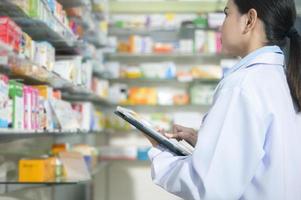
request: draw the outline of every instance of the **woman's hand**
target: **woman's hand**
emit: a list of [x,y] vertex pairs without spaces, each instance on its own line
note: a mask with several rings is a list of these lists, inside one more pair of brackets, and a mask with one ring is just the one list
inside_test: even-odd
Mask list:
[[154,147],[158,146],[158,142],[156,141],[152,138],[146,134],[144,134],[145,136],[149,141],[153,147]]
[[[174,126],[173,124],[172,132],[167,133],[164,129],[157,129],[157,131],[168,138],[173,138],[179,140],[180,140],[184,139],[194,147],[196,145],[197,139],[197,131],[194,130],[194,129],[175,124]],[[145,134],[146,138],[149,140],[153,147],[156,147],[158,144],[159,143],[152,138]]]
[[180,140],[184,139],[185,140],[189,143],[194,147],[196,145],[197,139],[197,131],[191,128],[183,127],[185,126],[177,125],[175,124],[171,133],[163,133],[166,137],[170,138],[174,138],[175,139]]

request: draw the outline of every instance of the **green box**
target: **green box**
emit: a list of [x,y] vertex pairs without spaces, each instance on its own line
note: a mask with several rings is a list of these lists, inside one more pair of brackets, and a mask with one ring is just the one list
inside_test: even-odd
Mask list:
[[23,129],[23,125],[24,117],[23,118],[24,113],[24,109],[23,90],[23,84],[20,83],[14,80],[10,80],[9,83],[9,96],[13,103],[12,122],[12,128],[19,129]]
[[29,0],[29,16],[33,18],[40,18],[41,16],[42,4],[41,0]]

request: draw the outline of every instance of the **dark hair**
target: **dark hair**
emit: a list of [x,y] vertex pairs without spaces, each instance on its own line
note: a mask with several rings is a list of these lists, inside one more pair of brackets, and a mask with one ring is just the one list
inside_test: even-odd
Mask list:
[[296,18],[296,9],[295,5],[294,0],[234,0],[234,2],[238,8],[239,12],[243,14],[247,13],[252,8],[256,10],[259,18],[263,21],[268,42],[268,45],[277,45],[283,47],[286,45],[287,37],[290,39],[289,56],[287,68],[287,79],[291,92],[292,97],[297,107],[299,113],[301,110],[301,49],[300,36],[294,27],[295,22]]

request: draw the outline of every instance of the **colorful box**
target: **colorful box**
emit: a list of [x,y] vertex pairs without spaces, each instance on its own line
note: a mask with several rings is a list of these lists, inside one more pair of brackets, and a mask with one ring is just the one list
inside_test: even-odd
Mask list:
[[70,145],[67,143],[61,143],[59,144],[53,144],[52,146],[52,150],[51,148],[52,155],[57,155],[61,152],[65,152],[69,150],[70,149]]
[[22,182],[42,182],[53,181],[55,177],[55,163],[54,158],[39,158],[35,159],[21,159],[19,162],[19,181]]
[[142,87],[140,88],[134,87],[129,89],[129,103],[132,105],[156,105],[157,103],[157,92],[156,88],[148,88]]
[[34,62],[40,65],[45,67],[50,71],[52,71],[54,66],[55,60],[55,50],[53,46],[50,43],[46,42],[38,42],[35,47],[36,47],[35,55],[34,58]]
[[23,86],[23,91],[24,109],[24,119],[23,126],[24,124],[24,129],[28,130],[32,130],[33,129],[32,122],[32,117],[33,119],[32,112],[33,107],[32,102],[33,95],[32,90],[33,89],[29,86]]
[[9,89],[8,82],[9,80],[7,76],[0,74],[0,128],[6,128],[8,127],[9,119],[9,110],[8,106],[9,102],[8,93]]
[[29,58],[27,59],[31,59],[33,57],[32,52],[32,50],[33,46],[32,48],[33,43],[32,38],[27,34],[23,32],[20,46],[20,53],[24,55],[24,57]]
[[35,18],[40,18],[42,15],[42,1],[40,0],[29,0],[29,16]]
[[20,48],[20,45],[22,33],[21,29],[16,24],[10,17],[4,16],[5,17],[0,17],[0,40],[1,40],[6,44],[10,45],[14,50],[18,52]]
[[38,95],[42,97],[46,100],[52,98],[53,94],[53,89],[50,87],[46,85],[35,85],[37,86],[33,86],[36,90],[37,88],[38,94]]
[[43,130],[48,129],[53,129],[54,125],[53,124],[52,115],[49,103],[49,99],[52,99],[53,97],[53,88],[50,87],[46,85],[36,85],[38,86],[33,86],[37,93],[37,97],[35,97],[37,101],[37,109],[36,113],[37,117],[36,122],[38,127],[36,128],[39,129]]
[[33,129],[36,130],[39,128],[38,111],[39,113],[39,93],[38,89],[32,88],[32,114],[33,118],[32,116],[32,121],[31,121]]
[[24,112],[21,112],[24,110],[23,105],[24,107],[23,94],[23,84],[19,83],[18,82],[14,80],[10,80],[9,83],[9,96],[12,101],[12,123],[11,127],[17,129],[23,129]]
[[54,14],[56,7],[56,1],[54,0],[47,0],[48,5],[52,13]]

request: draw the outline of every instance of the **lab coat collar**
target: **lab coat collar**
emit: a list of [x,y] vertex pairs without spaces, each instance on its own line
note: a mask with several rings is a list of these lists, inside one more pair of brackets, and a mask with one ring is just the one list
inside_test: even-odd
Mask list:
[[260,48],[249,54],[242,59],[235,65],[231,68],[224,74],[224,78],[236,71],[242,69],[254,66],[254,65],[259,64],[279,65],[284,65],[284,56],[282,50],[277,46],[267,46]]

